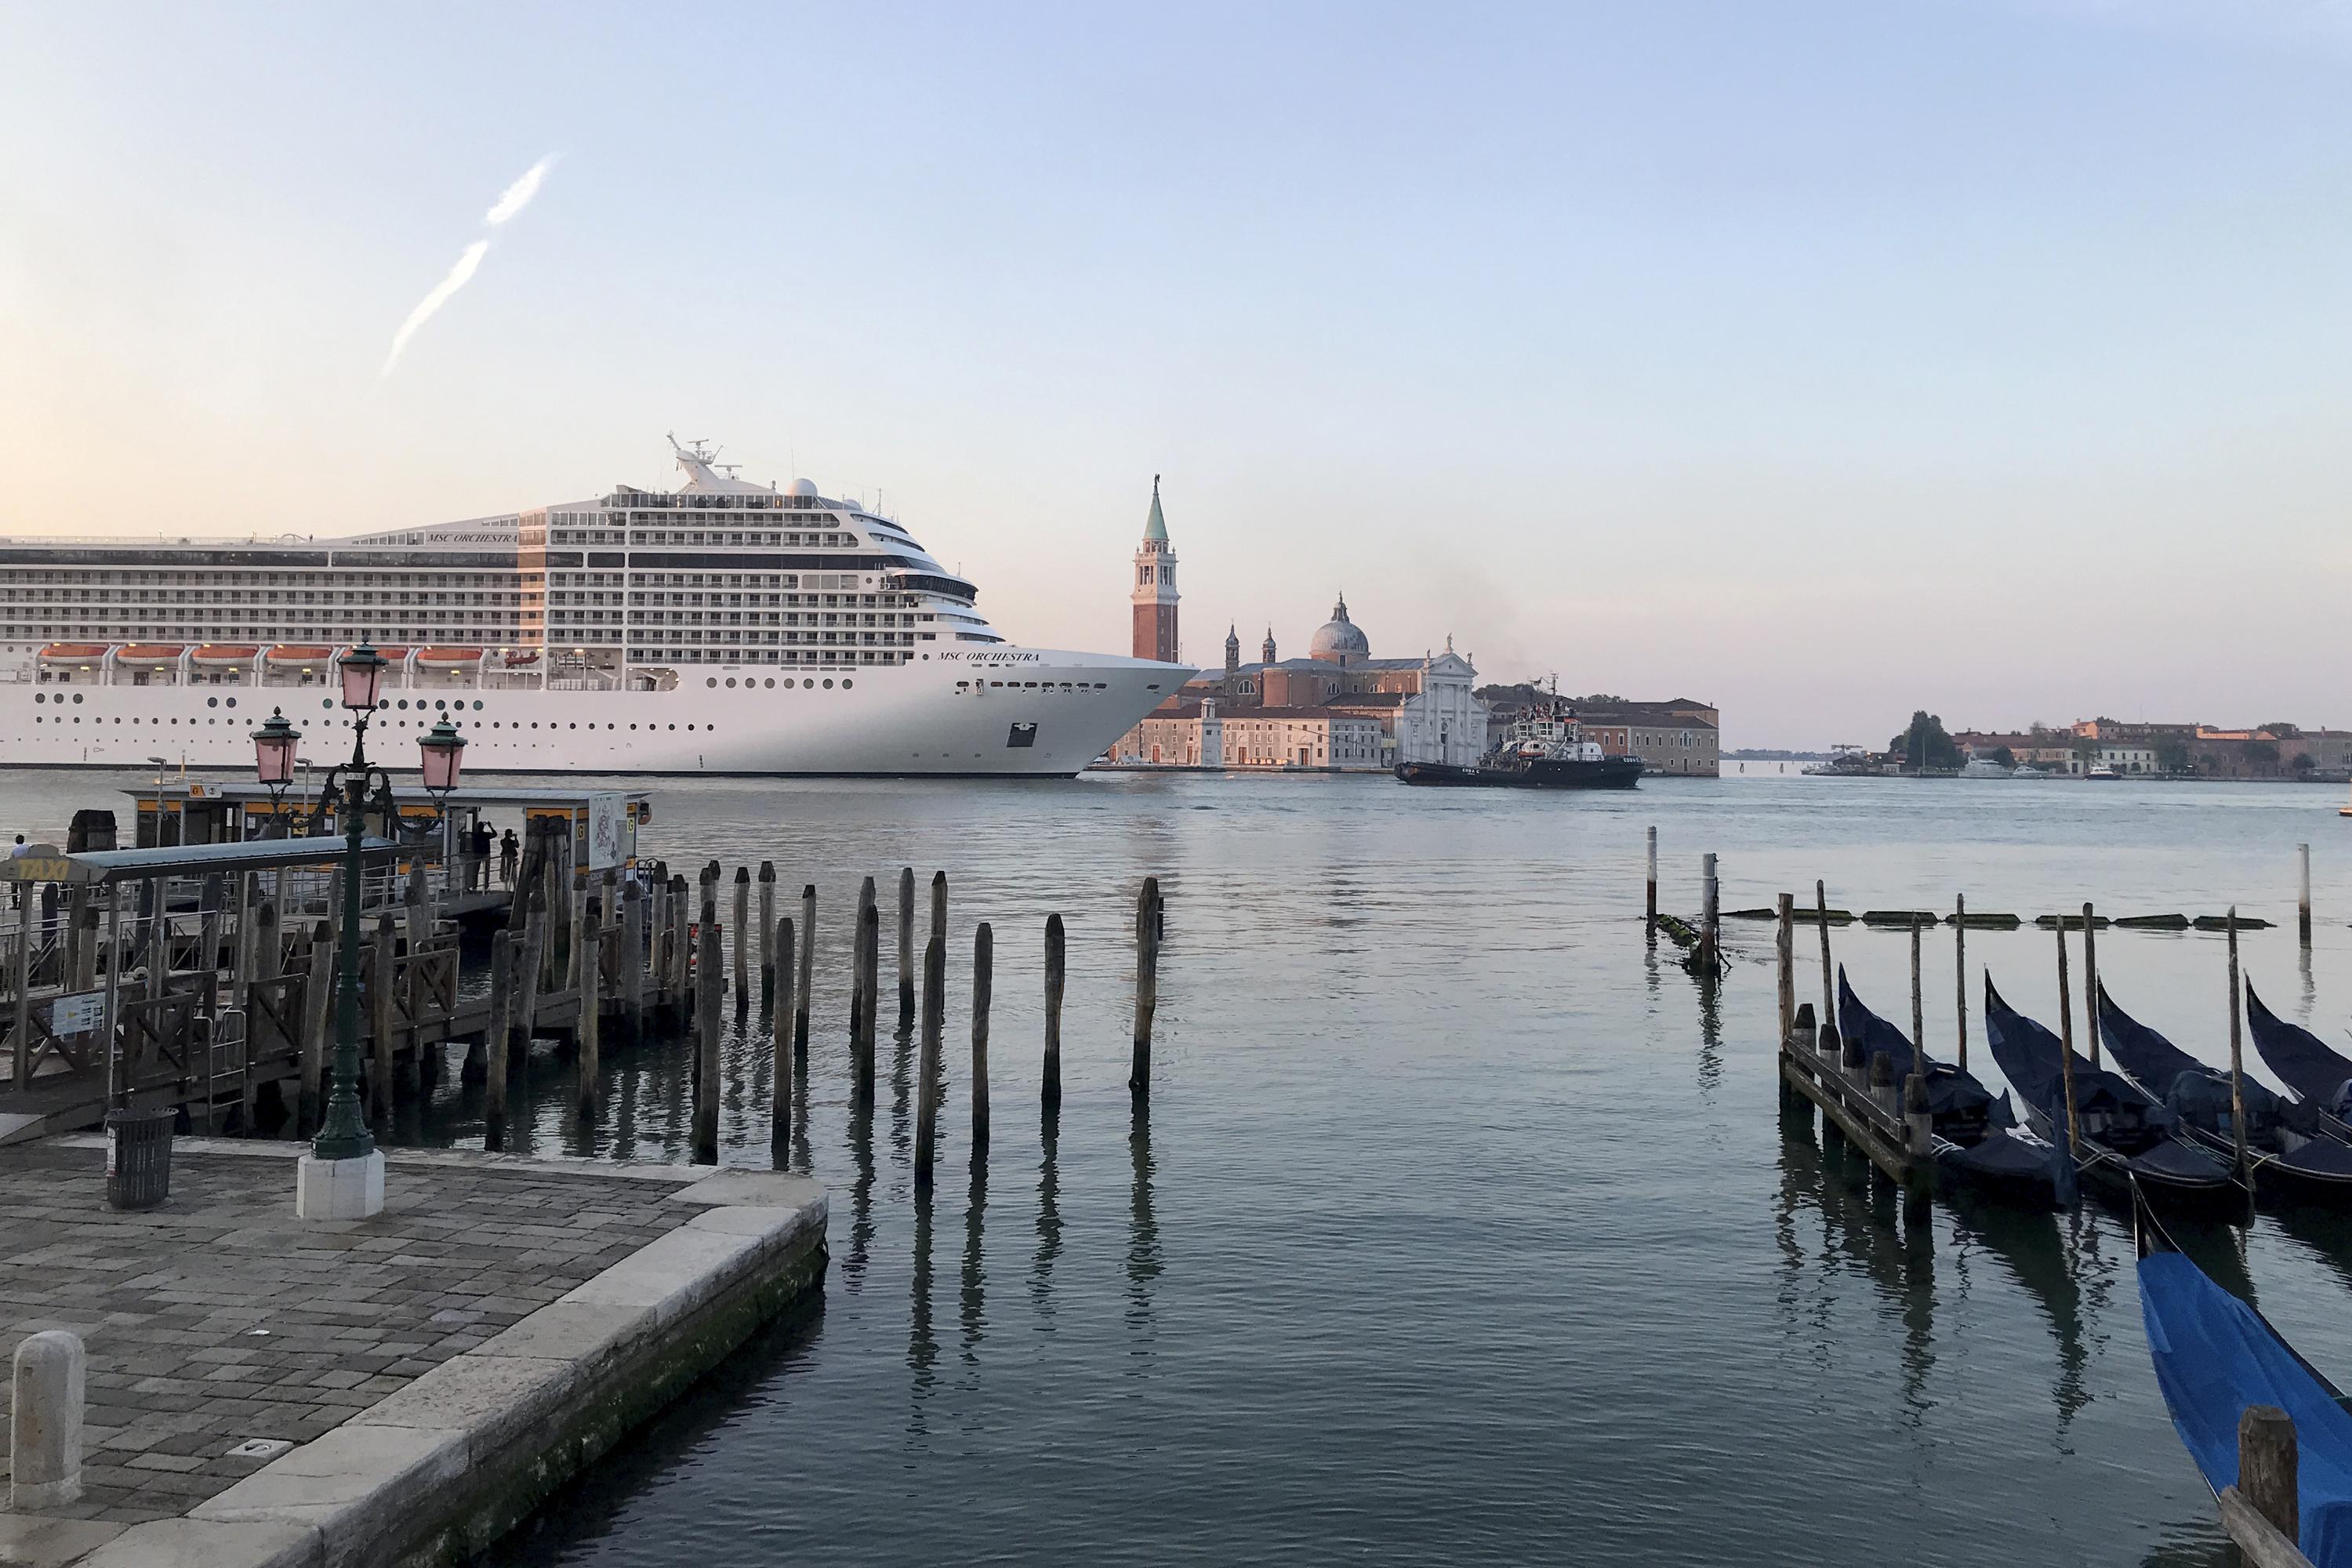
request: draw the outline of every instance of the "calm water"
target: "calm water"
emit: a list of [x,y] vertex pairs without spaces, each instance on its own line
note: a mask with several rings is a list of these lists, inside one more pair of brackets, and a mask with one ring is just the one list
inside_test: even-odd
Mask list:
[[[1720,852],[1727,910],[1825,878],[1834,904],[2043,912],[2095,898],[2108,913],[2243,910],[2282,922],[2245,939],[2248,973],[2273,1005],[2337,1039],[2352,993],[2352,830],[2332,789],[1775,779],[1654,783],[1618,798],[1409,791],[1380,779],[1165,777],[1013,785],[662,784],[649,844],[678,862],[775,859],[785,889],[821,885],[819,1001],[802,1162],[833,1189],[833,1265],[821,1317],[769,1335],[499,1556],[508,1564],[652,1565],[803,1551],[826,1561],[1922,1563],[2222,1563],[2210,1502],[2165,1417],[2145,1355],[2127,1229],[2104,1210],[2035,1218],[1936,1206],[1924,1232],[1775,1108],[1769,926],[1732,924],[1738,968],[1712,1005],[1641,936],[1643,827],[1661,827],[1665,907],[1696,911],[1700,851]],[[885,1039],[873,1112],[854,1117],[846,1090],[847,921],[858,875],[950,872],[952,1063],[936,1195],[912,1194],[908,1052]],[[2352,1372],[2352,1226],[2273,1216],[2184,1238],[2326,1370]],[[2116,931],[2101,942],[2101,969],[2117,1000],[2212,1060],[2226,1056],[2221,939]],[[616,1066],[604,1125],[583,1133],[562,1116],[568,1068],[535,1068],[533,1148],[676,1159],[688,1112],[672,1050]],[[1135,1121],[1125,1089],[1131,898],[1145,872],[1160,874],[1170,904],[1151,1112]],[[996,922],[992,1148],[971,1163],[964,1030],[971,924]],[[1042,921],[1057,909],[1070,923],[1065,1102],[1055,1126],[1037,1111]],[[2013,1003],[2054,1021],[2054,937],[2033,930],[1969,936]],[[726,1159],[764,1163],[767,1075],[757,1034],[730,1047]],[[1865,997],[1896,1018],[1907,1010],[1907,939],[1852,928],[1832,938]],[[2,774],[19,821],[54,832],[89,783]],[[1951,935],[1927,938],[1929,1038],[1948,1053],[1954,1026]],[[408,1138],[478,1141],[478,1092],[450,1088]],[[2293,935],[2295,842],[2313,840],[2319,932],[2307,963]],[[1801,933],[1800,996],[1820,994],[1811,933]]]

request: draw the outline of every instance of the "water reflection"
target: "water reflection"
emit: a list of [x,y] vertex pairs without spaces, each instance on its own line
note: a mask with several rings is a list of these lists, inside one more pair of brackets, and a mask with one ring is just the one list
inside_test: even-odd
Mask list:
[[1148,1101],[1135,1106],[1129,1141],[1132,1170],[1129,1237],[1127,1268],[1129,1282],[1128,1323],[1148,1333],[1152,1326],[1152,1288],[1161,1273],[1163,1265],[1153,1207],[1154,1161],[1151,1151]]
[[1697,1085],[1703,1104],[1712,1107],[1714,1092],[1720,1084],[1722,1073],[1721,1047],[1722,1044],[1721,978],[1714,976],[1699,976],[1696,982],[1700,1038],[1698,1056]]
[[[877,1168],[873,1144],[874,1108],[870,1098],[852,1096],[847,1124],[854,1172],[851,1187],[850,1221],[847,1248],[842,1269],[845,1286],[854,1293],[863,1286],[876,1228],[874,1211],[874,1190]],[[805,1155],[805,1116],[802,1118]]]
[[2091,1400],[2086,1375],[2090,1356],[2073,1242],[2081,1216],[2031,1212],[1963,1198],[1955,1205],[1955,1227],[1993,1254],[2034,1300],[2049,1323],[2058,1349],[2052,1393],[2058,1417],[2059,1447],[2064,1452],[2071,1421]]
[[[1932,1211],[1905,1201],[1896,1184],[1879,1173],[1864,1153],[1824,1120],[1816,1142],[1813,1109],[1801,1097],[1790,1096],[1781,1100],[1780,1186],[1775,1228],[1784,1278],[1783,1305],[1793,1308],[1818,1286],[1822,1308],[1836,1294],[1831,1277],[1844,1268],[1858,1269],[1895,1310],[1904,1329],[1901,1363],[1905,1402],[1918,1419],[1930,1408],[1927,1383],[1935,1364],[1935,1258]],[[1818,1215],[1822,1226],[1818,1257],[1809,1257],[1797,1221],[1808,1210]],[[1809,1318],[1825,1355],[1833,1348],[1828,1320],[1818,1310]]]
[[918,1187],[913,1195],[913,1258],[908,1364],[911,1372],[909,1431],[919,1435],[925,1428],[922,1407],[934,1383],[938,1349],[931,1321],[932,1260],[932,1197],[930,1189]]
[[1062,1223],[1058,1203],[1059,1183],[1057,1157],[1059,1107],[1049,1104],[1043,1108],[1041,1118],[1041,1152],[1038,1184],[1037,1243],[1031,1270],[1031,1299],[1037,1313],[1049,1328],[1054,1313],[1051,1287],[1053,1268],[1063,1249]]
[[971,1161],[961,1281],[960,1305],[961,1352],[966,1365],[977,1365],[977,1350],[985,1326],[984,1287],[982,1244],[986,1194],[987,1168],[984,1156],[976,1153]]
[[908,1159],[911,1146],[910,1090],[914,1054],[914,1032],[911,1027],[902,1026],[894,1031],[890,1076],[891,1100],[891,1144],[895,1154],[902,1163]]

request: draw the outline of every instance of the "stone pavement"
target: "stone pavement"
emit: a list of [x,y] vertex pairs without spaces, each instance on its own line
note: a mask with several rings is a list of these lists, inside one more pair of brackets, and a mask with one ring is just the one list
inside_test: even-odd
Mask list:
[[[473,1349],[695,1216],[697,1210],[667,1200],[708,1168],[582,1166],[425,1151],[390,1151],[385,1211],[369,1221],[300,1224],[293,1217],[294,1145],[181,1139],[175,1147],[170,1203],[146,1214],[120,1214],[104,1206],[104,1150],[94,1139],[0,1148],[0,1348],[46,1328],[74,1330],[89,1350],[83,1502],[46,1515],[126,1523],[179,1516],[268,1464],[289,1445],[310,1442],[449,1358]],[[6,1500],[5,1455],[0,1455],[0,1508]],[[235,1449],[257,1439],[269,1446],[240,1456]]]

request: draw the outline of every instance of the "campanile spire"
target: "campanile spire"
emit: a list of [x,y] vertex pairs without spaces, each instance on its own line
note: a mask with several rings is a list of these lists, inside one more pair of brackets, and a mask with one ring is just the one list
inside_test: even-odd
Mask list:
[[1155,474],[1150,509],[1141,541],[1135,556],[1135,577],[1131,596],[1133,630],[1132,657],[1173,663],[1179,658],[1177,561],[1171,548],[1160,496],[1160,476]]

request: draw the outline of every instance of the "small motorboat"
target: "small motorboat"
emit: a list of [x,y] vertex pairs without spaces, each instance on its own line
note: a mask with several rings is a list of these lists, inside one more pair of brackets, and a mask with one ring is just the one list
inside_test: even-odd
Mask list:
[[[2230,1075],[2190,1056],[2158,1033],[2125,1014],[2101,984],[2096,1002],[2102,1038],[2116,1065],[2146,1092],[2161,1100],[2181,1131],[2225,1160],[2234,1160],[2236,1144]],[[2352,1204],[2352,1144],[2327,1133],[2323,1117],[2314,1106],[2287,1100],[2241,1073],[2251,1174],[2258,1193],[2273,1197],[2339,1205]]]
[[1984,1025],[1994,1059],[2025,1104],[2029,1127],[2063,1148],[2070,1142],[2065,1084],[2067,1068],[2072,1067],[2074,1127],[2081,1141],[2074,1152],[2080,1174],[2120,1194],[2134,1182],[2175,1201],[2222,1205],[2245,1195],[2223,1161],[2181,1134],[2172,1111],[2124,1075],[2093,1067],[2078,1051],[2070,1055],[2056,1034],[2006,1005],[1987,973]]
[[[1996,1195],[2045,1208],[2056,1205],[2062,1172],[2059,1152],[2046,1140],[2019,1128],[2007,1096],[1994,1097],[1976,1078],[1953,1065],[1928,1058],[1926,1062],[1934,1156],[1939,1169]],[[1869,1011],[1856,997],[1841,964],[1838,978],[1838,1026],[1841,1038],[1859,1045],[1866,1065],[1873,1056],[1888,1055],[1897,1084],[1914,1073],[1917,1060],[1912,1042],[1897,1026]]]

